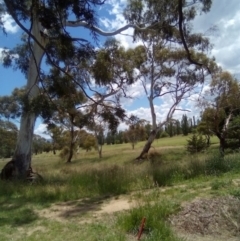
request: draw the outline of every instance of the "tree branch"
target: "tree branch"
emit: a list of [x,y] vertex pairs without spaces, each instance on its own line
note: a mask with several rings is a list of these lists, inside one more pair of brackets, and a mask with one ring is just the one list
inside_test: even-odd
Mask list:
[[103,36],[110,37],[108,36],[113,36],[119,34],[124,31],[130,28],[133,28],[137,30],[142,30],[140,31],[146,30],[154,26],[156,24],[152,25],[148,26],[149,27],[142,28],[135,24],[128,24],[114,31],[108,32],[104,31],[101,29],[93,25],[91,25],[84,21],[66,21],[64,25],[64,26],[69,27],[84,27],[99,34]]
[[211,74],[211,70],[207,67],[209,66],[205,66],[201,63],[197,62],[196,61],[192,59],[191,54],[188,47],[184,36],[183,29],[183,14],[182,9],[183,7],[182,0],[178,0],[178,4],[179,20],[179,31],[182,42],[182,43],[187,54],[187,57],[190,62],[191,63],[196,65],[199,66],[203,67],[203,66],[207,69],[210,74]]

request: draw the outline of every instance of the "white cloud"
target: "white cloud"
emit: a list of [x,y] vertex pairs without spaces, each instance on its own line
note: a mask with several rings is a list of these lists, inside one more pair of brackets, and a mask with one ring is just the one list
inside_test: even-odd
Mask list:
[[34,134],[39,135],[47,139],[51,138],[50,137],[50,136],[46,134],[47,128],[46,129],[47,125],[42,123],[41,124],[40,123],[34,131]]
[[[107,1],[107,3],[108,7],[109,5],[108,12],[112,19],[102,18],[100,20],[102,27],[103,27],[109,31],[111,30],[115,30],[126,25],[128,23],[123,15],[123,11],[128,1],[124,0],[111,0]],[[133,28],[129,28],[121,33],[121,34],[116,35],[115,38],[120,41],[123,47],[127,48],[131,48],[135,47],[140,44],[136,42],[133,42],[133,32],[134,32]]]
[[[239,60],[240,52],[240,37],[239,33],[240,21],[240,0],[230,0],[232,1],[223,0],[219,1],[215,0],[209,13],[200,15],[196,19],[193,23],[193,31],[209,34],[210,41],[213,45],[213,49],[210,55],[215,56],[217,62],[224,70],[228,70],[233,74],[239,75],[240,71],[240,64]],[[102,24],[107,28],[112,30],[121,27],[127,23],[122,14],[124,7],[127,1],[125,0],[109,0],[108,4],[111,4],[111,9],[108,13],[114,18],[109,21],[103,20]],[[181,119],[183,114],[186,114],[190,117],[194,116],[198,118],[201,109],[196,105],[196,101],[205,91],[209,89],[208,81],[206,81],[206,85],[200,88],[199,89],[199,94],[194,94],[189,98],[181,102],[178,108],[190,110],[191,112],[176,111],[174,117],[177,119]],[[163,121],[170,107],[171,101],[168,97],[162,99],[161,105],[156,106],[156,110],[158,121]],[[145,95],[140,82],[137,82],[129,88],[128,93],[134,98],[138,101],[140,106],[143,96]],[[129,114],[135,114],[139,117],[151,121],[150,108],[140,107],[133,111],[129,111]],[[123,46],[127,48],[136,46],[131,37],[124,35],[117,35],[116,38],[121,42]],[[125,108],[129,109],[134,102],[133,100],[128,100],[123,102]],[[213,26],[217,26],[218,30],[217,32],[206,31]],[[133,29],[129,29],[123,33],[131,35],[133,34]]]
[[17,32],[19,29],[18,25],[15,22],[9,14],[5,14],[2,19],[4,24],[5,29],[7,33],[13,33],[13,34]]
[[212,55],[215,56],[217,63],[224,69],[229,71],[233,74],[240,73],[240,64],[238,60],[238,56],[240,55],[240,37],[239,33],[240,21],[240,0],[234,0],[228,1],[226,0],[220,1],[213,1],[213,4],[211,10],[208,14],[199,16],[194,23],[194,27],[201,32],[205,32],[209,28],[214,25],[218,29],[216,33],[210,33],[208,37],[213,45]]

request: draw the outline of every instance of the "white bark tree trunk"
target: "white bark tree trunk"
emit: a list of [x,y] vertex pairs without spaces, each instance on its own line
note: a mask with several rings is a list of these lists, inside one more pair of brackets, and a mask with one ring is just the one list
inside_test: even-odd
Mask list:
[[[36,113],[26,111],[22,113],[20,124],[20,128],[15,151],[13,156],[13,160],[15,164],[17,172],[17,177],[21,178],[25,177],[27,171],[31,165],[31,159],[32,151],[31,153],[33,135],[36,118]],[[42,37],[40,32],[41,28],[40,24],[38,21],[37,16],[33,21],[32,29],[32,33],[38,41],[42,46],[41,48],[36,42],[33,43],[31,59],[29,61],[29,66],[27,79],[26,92],[28,97],[28,101],[38,96],[39,92],[38,84],[39,82],[39,73],[41,61],[43,57],[44,53],[44,49],[42,47],[46,47],[46,38]]]

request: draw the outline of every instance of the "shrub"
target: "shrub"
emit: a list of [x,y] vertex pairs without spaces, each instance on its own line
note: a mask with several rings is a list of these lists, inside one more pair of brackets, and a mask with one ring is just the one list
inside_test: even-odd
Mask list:
[[198,153],[208,148],[205,138],[204,139],[202,135],[200,135],[194,134],[190,137],[191,138],[187,140],[187,151],[192,154],[197,153]]
[[169,137],[169,134],[165,131],[163,131],[160,136],[160,138],[164,138]]

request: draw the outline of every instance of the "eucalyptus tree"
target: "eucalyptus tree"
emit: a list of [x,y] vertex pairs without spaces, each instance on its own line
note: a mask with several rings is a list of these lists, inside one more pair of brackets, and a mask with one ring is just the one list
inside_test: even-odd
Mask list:
[[[39,97],[40,92],[38,87],[42,84],[43,76],[42,61],[45,55],[47,63],[60,69],[63,60],[67,58],[78,62],[83,55],[92,50],[87,40],[81,37],[75,38],[70,32],[70,28],[88,28],[96,41],[97,33],[105,36],[114,35],[131,26],[129,25],[117,31],[107,33],[97,28],[97,22],[95,10],[105,2],[98,0],[75,1],[35,0],[31,1],[27,0],[21,1],[16,0],[14,1],[4,0],[1,4],[1,14],[8,13],[25,34],[22,40],[25,45],[20,45],[12,50],[4,50],[4,64],[9,67],[14,60],[16,65],[26,75],[27,81],[25,93],[26,99],[29,103],[35,98]],[[13,159],[18,172],[18,177],[24,177],[30,165],[31,159],[31,146],[34,126],[37,115],[34,111],[23,111],[21,116],[20,129],[15,153]],[[17,58],[14,58],[16,51],[18,54]]]
[[[146,153],[147,154],[152,143],[163,126],[174,121],[174,114],[176,110],[187,111],[179,107],[179,106],[183,100],[187,99],[191,94],[195,93],[200,84],[203,84],[204,79],[208,72],[203,70],[202,66],[196,65],[192,66],[187,59],[186,52],[181,49],[172,49],[165,46],[161,46],[161,42],[155,42],[151,42],[150,47],[145,45],[144,48],[146,55],[146,60],[138,69],[138,78],[142,85],[150,107],[152,130],[146,143],[140,155],[137,159],[142,159]],[[214,68],[214,62],[205,55],[204,54],[195,52],[194,57],[200,62],[204,62],[208,68]],[[160,123],[155,110],[157,105],[168,106],[166,113],[163,113],[163,118]]]
[[129,126],[129,129],[124,132],[125,136],[131,144],[132,145],[132,149],[134,149],[137,142],[140,141],[145,140],[147,135],[145,131],[144,125],[146,122],[147,121],[138,118],[137,116],[132,115],[126,120],[126,124],[130,125]]
[[56,150],[59,150],[63,148],[63,132],[64,130],[62,126],[59,126],[53,123],[51,125],[50,122],[47,126],[45,133],[46,134],[50,136],[51,140],[51,150],[52,150],[54,155],[56,154]]
[[220,68],[213,76],[212,81],[210,85],[210,91],[204,94],[204,98],[201,100],[201,104],[204,108],[200,125],[203,125],[208,129],[204,131],[208,133],[208,134],[212,133],[218,137],[220,144],[220,152],[223,156],[226,145],[226,140],[231,132],[231,128],[233,128],[237,122],[237,117],[240,113],[240,86],[238,80],[236,79],[228,72],[222,71]]
[[[185,24],[195,13],[194,9],[187,15],[183,14],[189,3],[182,0],[174,1],[162,1],[159,4],[165,8],[154,7],[159,1],[152,2],[149,6],[149,10],[154,10],[151,17],[143,19],[141,17],[133,18],[139,11],[147,8],[143,7],[136,12],[132,7],[132,1],[129,1],[129,6],[127,9],[131,22],[121,28],[111,32],[105,32],[98,28],[96,14],[97,7],[103,5],[105,0],[95,0],[75,1],[67,0],[63,1],[57,0],[4,0],[0,4],[0,26],[3,26],[2,16],[6,13],[10,15],[25,34],[23,38],[24,45],[20,45],[12,50],[6,50],[4,53],[4,61],[5,65],[9,66],[15,61],[17,67],[26,75],[27,81],[25,92],[26,102],[30,102],[39,97],[40,93],[39,87],[42,83],[43,77],[43,68],[42,60],[46,59],[47,63],[64,71],[61,67],[64,59],[70,59],[74,62],[78,62],[83,53],[89,52],[91,48],[86,39],[79,37],[74,37],[70,29],[75,28],[84,28],[88,29],[96,41],[98,34],[104,36],[113,36],[131,27],[138,29],[148,29],[154,27],[162,30],[170,36],[173,28],[178,24],[180,38],[187,53],[188,58],[193,64],[202,65],[202,63],[197,63],[192,57],[187,45],[190,41],[185,41],[185,36],[189,28],[184,28]],[[34,126],[37,115],[34,111],[30,111],[24,109],[21,116],[20,129],[16,147],[13,159],[13,162],[17,170],[17,177],[24,177],[31,163],[31,146]],[[203,3],[203,11],[209,10],[211,4],[211,0],[191,0],[192,4]],[[168,15],[168,17],[161,18],[162,15]],[[14,54],[19,53],[17,59]]]
[[[208,40],[201,34],[192,33],[189,21],[193,20],[197,13],[197,8],[201,6],[203,11],[209,11],[211,5],[211,1],[184,1],[178,0],[168,1],[130,0],[130,3],[124,14],[130,23],[141,22],[144,27],[144,22],[150,22],[154,23],[152,28],[144,31],[136,29],[134,39],[142,41],[142,55],[145,59],[138,69],[138,78],[142,85],[148,101],[151,113],[152,131],[142,151],[136,159],[142,159],[149,150],[160,129],[165,125],[173,121],[173,116],[181,101],[189,96],[198,85],[204,82],[204,77],[211,72],[214,67],[214,62],[203,53],[211,48]],[[169,107],[164,117],[160,124],[158,124],[155,107],[155,103],[160,100],[167,100]]]
[[135,81],[134,74],[134,70],[141,60],[132,57],[135,52],[133,49],[125,49],[119,42],[112,38],[106,41],[103,47],[97,52],[94,64],[89,66],[89,70],[96,83],[99,87],[98,90],[94,90],[94,101],[90,100],[88,102],[88,106],[85,112],[89,115],[87,128],[95,133],[95,136],[98,140],[98,151],[100,159],[102,155],[103,135],[109,130],[112,134],[116,133],[118,127],[121,121],[122,121],[126,118],[125,111],[121,105],[121,101],[122,97],[127,98],[132,98],[128,95],[127,91],[130,85]]
[[[85,125],[84,121],[86,122],[80,109],[83,107],[86,101],[86,97],[83,92],[79,85],[84,86],[81,79],[79,80],[77,76],[75,76],[79,74],[73,71],[70,65],[65,68],[67,68],[66,73],[62,73],[58,68],[52,68],[49,75],[46,75],[43,84],[43,88],[48,95],[48,106],[44,107],[48,110],[48,115],[43,116],[45,123],[49,126],[50,131],[52,126],[54,126],[53,130],[58,126],[69,133],[68,143],[66,143],[68,152],[67,162],[70,163],[73,156],[74,148],[78,135],[76,131],[76,127],[82,127]],[[78,81],[71,81],[72,77]]]

